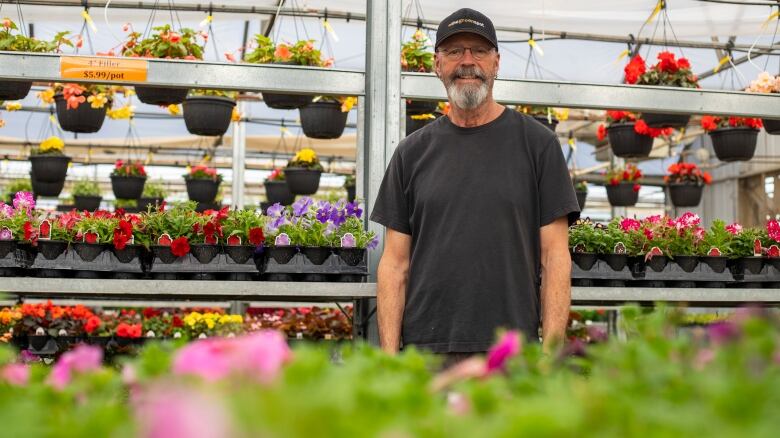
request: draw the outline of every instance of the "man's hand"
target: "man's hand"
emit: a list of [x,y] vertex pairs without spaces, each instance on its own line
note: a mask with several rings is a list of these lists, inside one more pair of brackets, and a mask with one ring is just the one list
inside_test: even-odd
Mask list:
[[560,344],[564,340],[568,321],[571,298],[571,260],[568,248],[568,223],[566,217],[562,217],[540,228],[541,252],[541,275],[542,279],[541,294],[543,337],[543,348],[545,352],[550,352],[553,346]]
[[385,249],[378,265],[377,278],[377,313],[381,348],[387,353],[394,354],[398,352],[400,346],[401,330],[410,260],[411,242],[411,236],[388,228],[385,239]]

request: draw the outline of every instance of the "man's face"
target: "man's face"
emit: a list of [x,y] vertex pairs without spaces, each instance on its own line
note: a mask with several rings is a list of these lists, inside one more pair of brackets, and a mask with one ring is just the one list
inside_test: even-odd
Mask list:
[[463,109],[472,109],[484,103],[493,86],[494,80],[499,67],[500,56],[489,41],[476,34],[466,33],[461,33],[448,38],[440,45],[437,51],[435,61],[435,67],[437,75],[444,84],[452,104]]

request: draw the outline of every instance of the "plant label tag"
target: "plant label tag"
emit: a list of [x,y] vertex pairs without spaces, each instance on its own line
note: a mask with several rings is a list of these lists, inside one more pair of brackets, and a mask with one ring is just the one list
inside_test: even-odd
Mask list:
[[760,240],[759,239],[755,239],[753,245],[754,251],[753,249],[754,255],[755,256],[760,257],[762,254],[762,245]]
[[274,242],[275,246],[289,246],[290,244],[290,240],[289,236],[285,233],[281,233],[276,237]]
[[134,237],[135,236],[131,235],[127,243],[128,244],[134,244]]
[[163,233],[158,239],[157,244],[163,246],[171,246],[172,240],[170,236],[166,233]]
[[341,243],[341,248],[354,248],[356,245],[356,241],[354,235],[351,233],[346,233],[342,236],[340,244]]
[[216,245],[218,242],[218,240],[213,234],[211,235],[206,236],[204,240],[205,244]]
[[13,234],[11,230],[7,227],[3,227],[0,231],[0,240],[6,241],[9,240],[13,240]]
[[38,235],[39,240],[50,240],[51,238],[51,224],[49,220],[44,220],[40,223],[39,228],[39,237]]
[[63,79],[112,81],[113,82],[147,82],[148,63],[146,60],[134,59],[127,59],[112,57],[61,56],[60,61],[60,75]]
[[241,237],[236,235],[231,235],[233,236],[229,236],[227,240],[227,244],[230,246],[240,246],[241,244]]
[[777,245],[772,244],[767,250],[767,256],[771,258],[775,258],[780,257],[780,247]]
[[619,242],[614,246],[614,253],[617,254],[623,255],[626,254],[626,248],[624,244],[625,243]]
[[98,243],[99,239],[99,234],[95,232],[88,232],[83,235],[83,242],[85,243],[94,244]]
[[579,244],[574,247],[574,252],[577,253],[585,253],[585,247],[583,244]]

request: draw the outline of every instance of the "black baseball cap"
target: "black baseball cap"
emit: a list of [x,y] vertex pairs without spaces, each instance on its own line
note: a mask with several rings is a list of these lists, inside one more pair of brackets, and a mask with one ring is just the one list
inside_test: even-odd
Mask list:
[[497,50],[498,47],[495,29],[491,20],[483,14],[475,10],[467,8],[462,8],[450,15],[440,22],[437,32],[436,37],[435,49],[446,39],[453,35],[464,32],[473,33],[481,36],[488,40]]

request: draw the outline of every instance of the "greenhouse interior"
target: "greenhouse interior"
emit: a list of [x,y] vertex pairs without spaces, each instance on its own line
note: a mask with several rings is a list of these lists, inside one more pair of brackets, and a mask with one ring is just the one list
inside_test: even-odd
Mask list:
[[546,436],[777,436],[780,385],[780,193],[780,1],[771,0],[477,1],[382,0],[0,0],[0,436],[51,437]]

